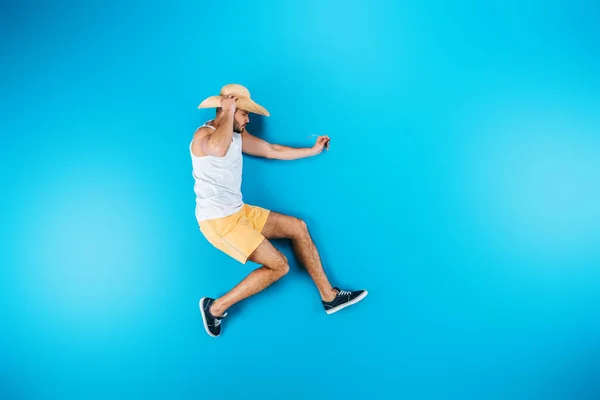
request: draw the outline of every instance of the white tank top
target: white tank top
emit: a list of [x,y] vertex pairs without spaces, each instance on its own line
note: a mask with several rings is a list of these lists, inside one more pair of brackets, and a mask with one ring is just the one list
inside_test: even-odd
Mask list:
[[[198,222],[206,220],[225,217],[235,213],[241,209],[243,205],[241,189],[243,160],[242,153],[242,139],[240,134],[234,132],[231,145],[224,157],[207,156],[197,157],[192,152],[192,143],[190,143],[190,153],[193,167],[192,174],[195,180],[194,189],[196,196],[196,203],[195,214]],[[202,126],[217,130],[210,123],[214,121],[209,121]]]

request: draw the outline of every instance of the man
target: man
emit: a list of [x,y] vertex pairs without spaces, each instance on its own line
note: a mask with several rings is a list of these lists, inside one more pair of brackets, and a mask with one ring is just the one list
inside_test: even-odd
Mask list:
[[330,314],[361,300],[367,295],[367,290],[347,291],[332,287],[323,269],[318,252],[303,220],[243,203],[241,191],[242,169],[242,153],[278,160],[290,160],[319,155],[325,148],[329,149],[329,136],[319,136],[313,148],[293,148],[269,143],[252,135],[245,129],[249,121],[249,112],[270,116],[267,110],[253,101],[248,90],[241,85],[230,84],[223,87],[219,96],[212,96],[203,101],[198,108],[217,108],[216,117],[197,129],[190,145],[196,198],[196,216],[201,232],[212,245],[243,264],[250,260],[262,266],[253,271],[230,291],[217,299],[204,297],[200,300],[199,305],[205,328],[208,334],[214,337],[219,336],[221,331],[221,320],[227,315],[226,310],[234,304],[259,292],[284,276],[289,270],[288,259],[272,245],[269,239],[282,238],[291,239],[295,255],[308,272],[319,290],[325,311]]

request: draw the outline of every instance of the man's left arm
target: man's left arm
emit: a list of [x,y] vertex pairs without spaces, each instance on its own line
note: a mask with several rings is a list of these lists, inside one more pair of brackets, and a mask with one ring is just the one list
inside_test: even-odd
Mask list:
[[244,130],[242,134],[242,151],[247,154],[271,159],[284,160],[292,160],[315,156],[321,153],[325,147],[328,151],[330,139],[328,136],[318,136],[314,146],[309,148],[297,148],[268,143],[268,142],[255,136]]

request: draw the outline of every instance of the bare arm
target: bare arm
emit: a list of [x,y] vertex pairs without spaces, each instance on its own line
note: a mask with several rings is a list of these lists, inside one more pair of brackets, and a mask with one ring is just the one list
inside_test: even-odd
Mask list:
[[205,135],[200,142],[201,148],[204,153],[211,156],[224,157],[230,147],[233,135],[233,124],[236,107],[235,106],[235,98],[232,96],[228,96],[222,100],[222,118],[216,130],[210,134]]
[[329,137],[325,136],[320,136],[314,146],[310,148],[297,148],[281,145],[268,143],[268,142],[253,135],[244,130],[242,138],[242,149],[244,153],[265,158],[281,160],[292,160],[314,156],[320,154],[324,148],[329,148]]

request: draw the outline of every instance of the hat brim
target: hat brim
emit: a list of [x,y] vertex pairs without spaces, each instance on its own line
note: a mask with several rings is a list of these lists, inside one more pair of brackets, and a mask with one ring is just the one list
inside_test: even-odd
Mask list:
[[[253,113],[266,116],[270,116],[270,113],[263,107],[252,100],[248,98],[243,96],[239,96],[236,100],[236,107],[243,110]],[[211,96],[206,99],[199,104],[198,109],[205,108],[216,108],[221,107],[221,101],[224,96]]]

